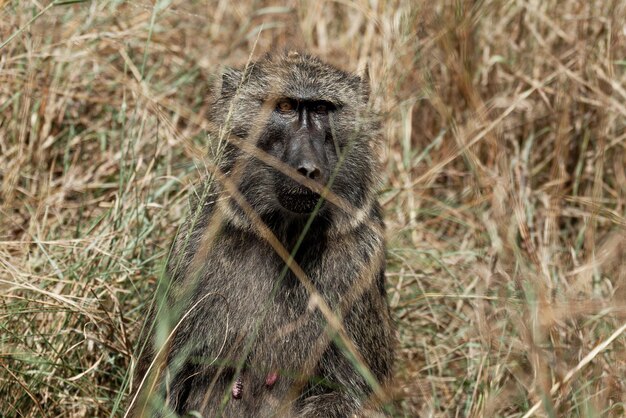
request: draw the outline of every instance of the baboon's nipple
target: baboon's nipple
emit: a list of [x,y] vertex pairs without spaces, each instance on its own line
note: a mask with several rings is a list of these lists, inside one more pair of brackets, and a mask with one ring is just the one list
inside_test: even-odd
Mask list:
[[[232,390],[232,395],[233,399],[238,400],[242,398],[243,384],[241,376],[239,376],[233,385]],[[273,371],[266,376],[265,383],[266,388],[271,389],[275,384],[278,378],[278,372]]]
[[235,382],[232,389],[232,397],[235,399],[241,399],[242,395],[243,385],[242,380],[240,375]]
[[268,374],[265,381],[265,385],[268,389],[273,387],[276,382],[278,378],[278,373],[276,372],[272,372]]

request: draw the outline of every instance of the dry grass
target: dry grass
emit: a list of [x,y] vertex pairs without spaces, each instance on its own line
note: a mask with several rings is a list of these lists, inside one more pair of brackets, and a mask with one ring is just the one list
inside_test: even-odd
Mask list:
[[626,412],[626,104],[626,0],[504,1],[289,1],[279,8],[266,1],[135,1],[65,2],[0,0],[0,406],[3,416],[122,416],[128,387],[128,372],[145,304],[149,301],[171,239],[186,212],[188,189],[198,178],[206,141],[204,119],[211,80],[221,64],[237,65],[275,45],[298,45],[350,70],[369,65],[375,101],[385,120],[387,142],[382,200],[387,211],[389,293],[400,335],[397,376],[392,389],[396,416],[623,416]]

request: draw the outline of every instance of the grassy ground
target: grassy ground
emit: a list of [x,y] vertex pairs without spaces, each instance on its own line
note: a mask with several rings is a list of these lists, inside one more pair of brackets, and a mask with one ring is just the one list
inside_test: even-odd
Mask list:
[[129,371],[145,304],[150,300],[173,234],[186,213],[188,188],[203,175],[198,168],[205,153],[207,96],[220,64],[239,65],[276,45],[301,47],[351,71],[369,66],[375,105],[383,116],[387,143],[381,199],[387,212],[389,296],[399,328],[400,341],[396,377],[391,389],[398,416],[584,416],[624,416],[626,405],[626,0],[412,1],[408,0],[290,1],[279,7],[270,2],[188,1],[0,1],[0,415],[9,417],[68,416],[123,416]]

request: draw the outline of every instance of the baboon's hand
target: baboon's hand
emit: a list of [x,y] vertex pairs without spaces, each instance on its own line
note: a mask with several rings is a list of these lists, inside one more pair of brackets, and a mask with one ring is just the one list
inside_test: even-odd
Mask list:
[[331,417],[335,418],[344,417],[354,417],[358,416],[356,413],[358,407],[350,397],[334,392],[327,394],[312,396],[304,400],[304,405],[298,416],[301,418],[314,418]]
[[297,416],[301,418],[384,418],[388,416],[379,411],[375,411],[370,409],[363,409],[354,403],[354,399],[348,396],[343,395],[338,392],[309,397],[305,400],[305,404]]
[[370,409],[362,409],[354,402],[354,398],[338,393],[329,393],[310,397],[305,400],[304,406],[300,411],[297,417],[304,418],[358,418],[384,418],[388,416],[379,411],[375,411]]

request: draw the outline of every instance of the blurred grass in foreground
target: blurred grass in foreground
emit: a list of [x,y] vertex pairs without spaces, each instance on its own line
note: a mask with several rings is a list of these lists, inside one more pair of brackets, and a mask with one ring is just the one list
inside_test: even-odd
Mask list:
[[626,398],[626,128],[626,1],[414,1],[344,2],[289,1],[279,8],[266,1],[137,1],[64,2],[0,1],[0,229],[0,408],[5,416],[121,416],[126,402],[128,375],[145,305],[151,300],[172,237],[187,211],[187,197],[194,183],[205,174],[201,160],[206,151],[205,111],[213,76],[222,64],[241,65],[253,49],[256,56],[276,45],[297,45],[351,71],[369,65],[373,98],[384,119],[387,148],[381,199],[385,206],[388,231],[389,293],[401,336],[397,371],[392,390],[398,416],[525,416],[624,416]]

